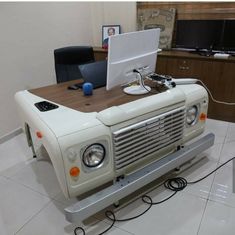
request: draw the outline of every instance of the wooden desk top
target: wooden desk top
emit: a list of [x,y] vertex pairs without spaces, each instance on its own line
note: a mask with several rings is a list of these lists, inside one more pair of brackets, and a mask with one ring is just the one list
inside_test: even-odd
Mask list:
[[66,88],[70,85],[75,84],[81,82],[78,80],[74,80],[68,82],[52,85],[45,87],[34,89],[28,91],[33,94],[59,104],[79,111],[86,112],[98,112],[110,107],[120,105],[151,95],[152,94],[138,95],[139,96],[128,95],[123,92],[121,87],[115,88],[107,92],[105,87],[104,87],[93,90],[93,96],[84,96],[82,89],[76,90],[69,90]]

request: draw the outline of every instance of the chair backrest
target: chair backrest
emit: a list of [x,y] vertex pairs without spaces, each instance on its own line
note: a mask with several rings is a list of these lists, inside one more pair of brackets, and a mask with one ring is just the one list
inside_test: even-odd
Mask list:
[[106,86],[107,68],[107,60],[103,60],[105,61],[100,61],[86,64],[80,65],[79,68],[84,81],[87,82],[89,82],[93,84],[93,88],[97,88]]
[[78,65],[94,62],[95,60],[94,55],[93,48],[88,46],[70,46],[72,47],[67,47],[61,48],[54,50],[55,69],[57,82],[58,83],[64,82],[81,78],[82,77],[78,67]]

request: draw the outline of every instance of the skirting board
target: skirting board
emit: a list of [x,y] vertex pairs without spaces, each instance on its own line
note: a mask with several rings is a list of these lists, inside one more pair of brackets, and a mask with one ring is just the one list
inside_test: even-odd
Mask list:
[[7,141],[20,134],[23,132],[22,128],[18,128],[13,131],[1,137],[0,138],[0,144],[1,144]]

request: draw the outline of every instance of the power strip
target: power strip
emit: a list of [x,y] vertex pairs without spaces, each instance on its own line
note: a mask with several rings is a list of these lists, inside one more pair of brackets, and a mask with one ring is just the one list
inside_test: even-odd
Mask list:
[[176,85],[180,85],[193,84],[197,83],[198,80],[197,79],[189,78],[177,79],[173,78],[171,81],[175,83]]

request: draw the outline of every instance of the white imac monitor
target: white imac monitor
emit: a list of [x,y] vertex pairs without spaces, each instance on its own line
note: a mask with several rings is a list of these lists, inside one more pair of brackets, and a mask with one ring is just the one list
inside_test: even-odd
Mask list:
[[[136,80],[140,77],[139,73],[133,72],[133,70],[139,70],[153,72],[155,71],[160,32],[160,29],[151,29],[147,30],[134,32],[121,34],[112,36],[109,38],[108,57],[107,80],[106,89],[109,90],[114,87],[127,84]],[[146,86],[142,87],[142,81],[139,85],[127,87],[124,90],[125,93],[137,95],[142,94],[149,92],[151,88]]]

